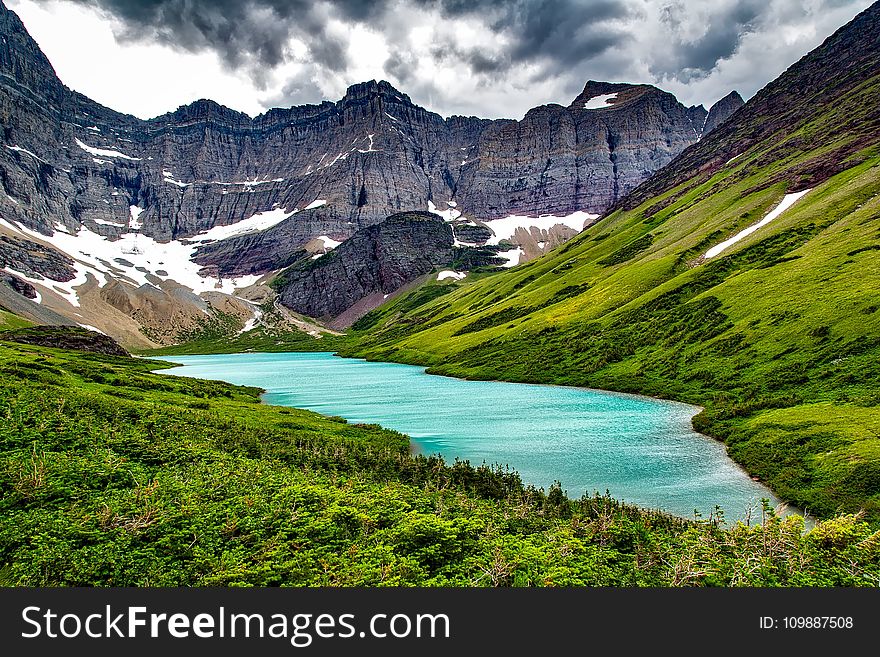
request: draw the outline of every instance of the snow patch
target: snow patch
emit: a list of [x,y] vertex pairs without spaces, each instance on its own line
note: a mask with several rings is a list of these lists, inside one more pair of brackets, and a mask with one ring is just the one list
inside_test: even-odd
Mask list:
[[129,156],[118,151],[92,147],[87,145],[77,138],[75,138],[77,145],[83,150],[95,156],[112,157],[136,161],[140,160],[140,158]]
[[86,329],[90,331],[96,332],[103,335],[107,334],[95,327],[87,324],[79,323],[79,326]]
[[242,182],[222,183],[217,184],[242,185],[246,187],[251,187],[278,182],[283,182],[285,178],[265,179],[258,179],[256,178],[252,181],[248,179]]
[[327,204],[327,199],[317,199],[305,207],[304,210],[308,210],[317,208],[323,206]]
[[47,162],[32,152],[26,149],[16,145],[11,146],[7,145],[6,148],[17,152],[21,152],[31,156],[41,162],[45,163]]
[[322,235],[315,238],[323,242],[323,248],[326,250],[330,250],[334,249],[339,246],[343,242],[334,240],[326,235]]
[[368,149],[364,150],[360,149],[357,150],[361,153],[381,152],[373,147],[373,140],[374,134],[370,134],[366,137],[369,141]]
[[238,333],[239,336],[250,331],[257,327],[260,323],[263,316],[263,312],[254,306],[253,311],[253,316],[247,320],[243,327]]
[[520,263],[520,258],[524,253],[521,247],[517,247],[507,251],[497,253],[498,257],[504,258],[508,261],[501,267],[510,268],[515,266]]
[[533,228],[548,230],[557,225],[563,225],[579,232],[583,229],[586,222],[596,220],[600,215],[581,211],[576,211],[570,214],[562,216],[550,215],[542,215],[536,218],[518,215],[512,215],[499,219],[483,222],[495,233],[485,244],[490,245],[497,245],[503,240],[512,238],[518,228],[528,229]]
[[802,191],[788,194],[786,194],[780,203],[760,221],[746,228],[727,240],[722,242],[708,250],[702,258],[709,259],[718,255],[731,246],[769,223],[780,215],[804,195],[811,190],[807,189]]
[[463,214],[455,208],[457,204],[453,201],[447,202],[448,208],[442,211],[438,209],[433,202],[429,200],[428,203],[428,211],[438,215],[448,222],[455,220]]
[[135,205],[130,205],[130,220],[128,225],[129,229],[136,230],[140,230],[143,226],[142,222],[138,221],[140,216],[145,209],[139,207]]
[[289,213],[283,208],[259,212],[248,218],[233,224],[216,226],[189,239],[194,242],[200,242],[222,240],[232,237],[265,230],[276,225],[297,213],[296,209]]
[[584,103],[584,109],[589,110],[601,109],[605,108],[612,107],[614,103],[608,102],[616,100],[618,92],[594,96]]
[[444,270],[439,272],[437,278],[438,281],[447,280],[445,279],[461,280],[467,276],[466,272],[458,272],[450,270]]
[[90,130],[96,132],[101,132],[101,130],[96,126],[90,126],[85,128],[88,130]]
[[190,186],[193,183],[184,183],[176,180],[173,173],[164,169],[162,173],[165,182],[176,185],[177,186],[183,188]]

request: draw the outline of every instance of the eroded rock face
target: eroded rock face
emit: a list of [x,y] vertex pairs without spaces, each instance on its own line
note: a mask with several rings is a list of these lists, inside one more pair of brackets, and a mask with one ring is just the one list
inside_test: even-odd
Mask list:
[[284,272],[277,282],[281,303],[294,311],[313,317],[325,319],[336,317],[366,297],[378,293],[389,294],[415,279],[453,261],[455,253],[451,226],[436,215],[425,212],[408,212],[393,215],[381,223],[364,229],[332,251],[313,260],[307,259]]
[[[530,110],[522,121],[494,124],[483,131],[471,161],[464,169],[456,191],[456,199],[462,208],[470,209],[480,220],[490,220],[512,214],[540,215],[571,212],[578,209],[599,214],[698,139],[689,111],[671,95],[648,85],[615,84],[589,81],[580,95],[567,107],[548,105]],[[589,108],[600,103],[593,99],[610,96],[604,106]]]
[[54,348],[82,351],[114,356],[129,357],[129,353],[114,340],[106,335],[79,327],[65,326],[37,326],[13,330],[0,333],[0,339],[15,342]]
[[[566,215],[578,210],[599,214],[697,140],[707,115],[702,106],[685,108],[674,97],[651,86],[589,82],[570,106],[546,105],[531,110],[521,121],[440,116],[412,103],[410,98],[382,80],[353,85],[339,101],[272,110],[254,118],[203,99],[148,121],[115,112],[65,87],[16,15],[0,4],[0,223],[6,222],[0,248],[0,261],[27,278],[71,281],[83,267],[66,256],[22,237],[51,240],[60,231],[76,236],[88,230],[110,240],[143,236],[161,242],[193,239],[212,229],[270,215],[279,218],[244,234],[198,243],[190,259],[200,265],[202,278],[256,277],[294,265],[319,240],[345,243],[335,254],[345,266],[323,266],[298,274],[286,297],[301,313],[333,316],[359,293],[388,294],[392,285],[421,274],[428,263],[449,263],[438,255],[441,233],[459,230],[455,243],[482,243],[489,237],[481,222],[511,215]],[[149,284],[132,285],[132,263],[110,258],[114,262],[89,275],[84,309],[106,320],[101,327],[126,325],[127,341],[139,331],[159,342],[174,341],[201,322],[205,311],[220,318],[251,312],[235,308],[231,313],[175,284],[159,261],[142,270]],[[534,258],[577,232],[562,225],[551,230],[517,229],[515,237],[523,259]],[[370,263],[381,244],[383,265],[375,271],[365,264],[363,281],[342,280],[340,301],[328,299],[329,276],[347,276],[355,262]],[[449,228],[417,213],[430,205],[461,210],[463,220]],[[80,323],[84,319],[68,298],[48,299],[53,309]],[[464,256],[465,263],[490,263],[496,254],[491,250]],[[389,231],[406,241],[405,256],[395,252]],[[15,295],[22,286],[7,281],[3,292]],[[402,221],[400,212],[414,222],[408,232]],[[317,286],[306,301],[306,283]]]
[[[456,116],[445,119],[418,106],[385,81],[352,85],[340,101],[273,110],[254,118],[204,99],[147,121],[114,112],[64,87],[15,14],[0,6],[0,115],[4,128],[0,162],[0,204],[3,216],[48,235],[60,225],[73,232],[82,226],[111,238],[130,229],[132,205],[144,209],[138,218],[144,234],[161,241],[188,237],[274,209],[302,210],[320,198],[327,204],[288,219],[276,240],[242,242],[233,251],[248,262],[240,267],[225,248],[204,250],[199,261],[223,270],[259,269],[284,262],[284,254],[267,257],[249,255],[250,250],[278,249],[277,240],[290,252],[322,233],[340,241],[394,213],[425,208],[431,199],[439,206],[453,198],[478,221],[513,214],[568,213],[578,209],[599,213],[697,139],[688,110],[670,95],[648,86],[591,82],[569,107],[550,105],[532,109],[521,122]],[[583,108],[594,95],[617,92],[616,102],[601,110]]]
[[745,104],[745,102],[737,91],[732,91],[726,96],[715,103],[710,109],[705,122],[702,132],[704,135],[709,133],[725,121],[737,110]]
[[69,281],[75,278],[76,273],[73,267],[73,261],[65,255],[49,247],[27,239],[0,234],[0,271],[7,266],[32,278],[41,279],[45,277],[55,281]]

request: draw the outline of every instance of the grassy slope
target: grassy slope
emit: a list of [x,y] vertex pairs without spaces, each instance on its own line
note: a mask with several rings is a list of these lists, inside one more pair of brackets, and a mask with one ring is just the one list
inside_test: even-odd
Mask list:
[[[403,308],[412,299],[405,297],[367,317],[373,328],[343,350],[345,354],[430,365],[432,372],[465,377],[584,385],[670,397],[702,405],[707,410],[696,419],[697,427],[728,442],[731,455],[785,498],[821,516],[864,507],[874,520],[880,517],[880,297],[880,197],[880,151],[876,146],[852,147],[864,134],[832,129],[880,98],[880,76],[874,76],[849,92],[839,104],[791,130],[754,145],[712,174],[697,175],[630,209],[620,209],[547,257],[477,283],[461,282],[455,292],[414,308]],[[848,168],[821,183],[785,213],[714,260],[700,264],[699,257],[707,249],[762,218],[792,186],[791,179],[841,149],[849,149]],[[819,147],[803,150],[817,134],[825,135]]]
[[32,323],[18,316],[0,308],[0,331],[24,328],[32,325]]
[[206,337],[152,350],[144,351],[143,355],[155,356],[232,353],[253,352],[272,352],[335,351],[341,347],[346,338],[327,334],[317,339],[301,331],[285,331],[267,330],[260,326],[245,333],[229,337]]
[[516,475],[409,455],[407,437],[374,426],[352,425],[305,411],[260,405],[256,389],[149,373],[155,362],[0,343],[0,583],[19,585],[670,585],[873,585],[880,577],[880,534],[855,516],[841,516],[803,534],[801,519],[767,516],[755,526],[722,531],[714,521],[695,523],[624,506],[602,496],[570,502],[557,488],[545,493],[522,487]]

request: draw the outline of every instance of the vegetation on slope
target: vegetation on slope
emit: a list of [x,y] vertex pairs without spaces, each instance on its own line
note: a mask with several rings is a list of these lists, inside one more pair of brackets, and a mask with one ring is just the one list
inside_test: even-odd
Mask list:
[[17,329],[31,326],[32,323],[20,317],[1,308],[0,309],[0,331]]
[[[342,347],[343,354],[429,365],[431,372],[463,377],[592,386],[675,398],[704,406],[696,427],[726,441],[731,455],[785,498],[821,517],[863,509],[875,520],[880,518],[880,283],[880,151],[873,145],[853,153],[846,169],[821,183],[774,221],[710,261],[701,257],[709,248],[759,220],[796,186],[786,180],[806,162],[822,155],[784,147],[812,131],[829,129],[822,121],[802,126],[781,143],[753,147],[706,179],[695,178],[629,210],[619,209],[549,256],[478,282],[459,282],[456,292],[409,310],[405,296],[374,314],[371,328]],[[878,97],[879,77],[855,90],[853,98]]]
[[11,585],[876,585],[880,576],[880,534],[857,516],[842,516],[804,533],[800,517],[779,518],[767,510],[752,527],[740,525],[726,531],[719,517],[695,523],[623,505],[603,495],[569,501],[556,486],[546,493],[522,485],[516,473],[410,455],[406,436],[369,425],[354,425],[308,412],[259,404],[258,389],[149,373],[164,363],[0,342],[0,583]]

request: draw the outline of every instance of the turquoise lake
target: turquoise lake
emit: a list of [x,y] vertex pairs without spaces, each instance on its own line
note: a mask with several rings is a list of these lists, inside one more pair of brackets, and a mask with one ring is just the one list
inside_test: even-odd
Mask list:
[[644,397],[580,388],[462,380],[425,374],[423,367],[338,358],[329,353],[247,353],[226,355],[165,357],[184,366],[162,371],[176,375],[219,380],[266,389],[265,403],[303,408],[361,423],[375,423],[408,434],[418,452],[441,455],[450,462],[456,458],[476,463],[508,465],[519,472],[525,482],[546,488],[557,479],[572,498],[608,490],[614,497],[649,508],[659,508],[684,517],[692,517],[696,508],[706,518],[717,505],[724,509],[727,520],[745,519],[748,509],[760,508],[760,498],[769,498],[774,507],[779,502],[766,487],[754,481],[727,456],[724,445],[693,430],[690,419],[699,409],[690,405]]

